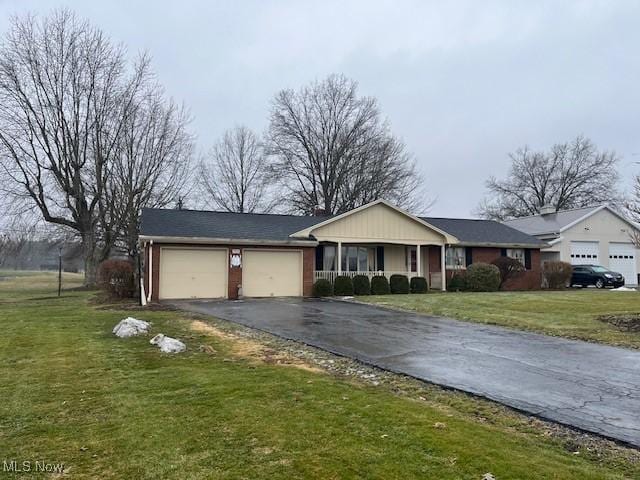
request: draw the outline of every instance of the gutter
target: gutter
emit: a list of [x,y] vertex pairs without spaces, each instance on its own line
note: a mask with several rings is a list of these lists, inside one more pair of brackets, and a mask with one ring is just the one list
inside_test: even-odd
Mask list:
[[460,242],[456,243],[450,245],[454,247],[456,246],[473,247],[487,247],[510,248],[541,248],[539,249],[545,248],[549,246],[549,244],[545,242],[536,244],[522,243],[506,243],[484,242]]
[[263,245],[286,246],[317,246],[319,242],[315,240],[263,240],[251,239],[229,238],[195,237],[167,236],[139,235],[139,240],[152,242],[163,243],[201,244],[243,245],[254,245],[258,246]]

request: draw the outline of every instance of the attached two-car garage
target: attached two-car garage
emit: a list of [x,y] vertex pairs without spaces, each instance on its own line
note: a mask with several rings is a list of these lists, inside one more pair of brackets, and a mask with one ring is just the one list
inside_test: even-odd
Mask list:
[[298,296],[303,295],[303,255],[300,249],[270,249],[246,248],[242,250],[241,266],[229,266],[229,249],[198,247],[189,248],[175,247],[164,247],[160,249],[159,299],[228,298],[228,283],[230,268],[233,275],[241,275],[242,294],[247,297]]

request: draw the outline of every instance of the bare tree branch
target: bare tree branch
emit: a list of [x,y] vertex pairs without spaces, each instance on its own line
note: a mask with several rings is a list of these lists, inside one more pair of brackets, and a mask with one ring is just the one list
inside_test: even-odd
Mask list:
[[240,126],[224,133],[223,137],[214,145],[209,155],[199,164],[199,182],[204,195],[206,206],[231,212],[250,213],[258,212],[265,213],[273,210],[276,203],[270,188],[271,178],[269,164],[262,145],[259,139],[251,130],[244,126]]
[[358,97],[357,83],[340,75],[332,75],[323,81],[314,83],[297,91],[283,90],[274,97],[267,139],[268,153],[273,156],[275,174],[287,192],[286,203],[290,210],[305,213],[313,213],[318,209],[330,214],[343,212],[378,198],[385,198],[403,207],[414,210],[424,210],[425,201],[421,188],[423,182],[410,155],[406,153],[404,144],[392,135],[388,124],[381,117],[377,101],[371,97]]
[[619,177],[616,168],[619,159],[614,152],[601,151],[588,139],[580,135],[573,141],[553,146],[549,152],[536,152],[524,147],[510,154],[511,166],[507,179],[501,180],[491,177],[487,182],[487,187],[492,196],[481,203],[478,210],[483,217],[501,220],[537,214],[543,206],[552,205],[556,211],[592,205],[605,202],[618,202],[617,182]]

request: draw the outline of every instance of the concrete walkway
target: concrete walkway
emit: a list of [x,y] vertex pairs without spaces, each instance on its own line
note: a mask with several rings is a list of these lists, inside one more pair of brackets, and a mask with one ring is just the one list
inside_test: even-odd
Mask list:
[[207,314],[311,345],[383,368],[482,396],[541,417],[590,431],[640,447],[640,351],[612,347],[442,318],[393,311],[373,306],[329,300],[305,299],[266,299],[239,301],[184,301],[175,303],[178,307],[191,311]]

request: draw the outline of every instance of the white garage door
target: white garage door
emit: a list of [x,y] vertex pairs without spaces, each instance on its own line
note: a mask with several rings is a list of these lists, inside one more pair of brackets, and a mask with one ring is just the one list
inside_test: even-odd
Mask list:
[[572,241],[570,245],[570,263],[574,265],[594,264],[598,265],[602,263],[599,257],[599,242],[590,242]]
[[630,243],[609,243],[609,268],[613,271],[620,273],[625,277],[626,284],[633,285],[637,285],[637,274],[636,261],[638,250]]
[[255,250],[245,249],[243,253],[242,280],[243,295],[249,297],[294,296],[302,296],[302,252],[293,250]]
[[227,298],[227,249],[208,249],[202,248],[184,249],[162,248],[160,255],[160,274],[159,299],[219,298]]

